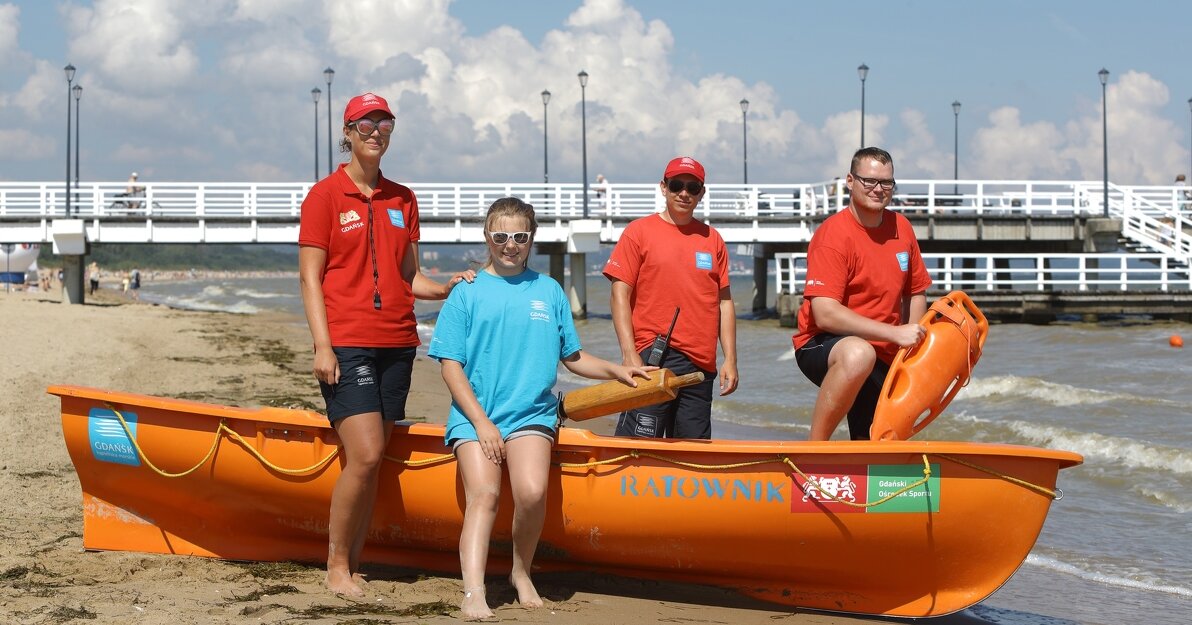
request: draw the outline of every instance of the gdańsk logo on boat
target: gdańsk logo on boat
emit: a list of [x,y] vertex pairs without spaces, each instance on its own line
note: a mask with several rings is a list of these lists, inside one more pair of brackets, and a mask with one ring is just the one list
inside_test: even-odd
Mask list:
[[[88,440],[94,459],[101,461],[140,467],[141,461],[132,443],[121,424],[119,419],[113,410],[95,407],[90,410],[88,416]],[[130,412],[120,412],[134,439],[137,431],[137,414]]]

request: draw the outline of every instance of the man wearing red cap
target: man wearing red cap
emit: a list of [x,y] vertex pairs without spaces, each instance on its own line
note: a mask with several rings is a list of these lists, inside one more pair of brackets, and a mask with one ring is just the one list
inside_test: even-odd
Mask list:
[[[717,340],[725,357],[719,371],[721,397],[734,392],[738,383],[735,312],[729,284],[728,251],[718,231],[694,217],[694,211],[705,193],[703,165],[691,157],[679,157],[669,161],[659,188],[666,202],[666,211],[633,221],[624,230],[603,272],[611,282],[611,308],[624,365],[641,366],[648,361],[655,339],[669,332],[669,345],[657,364],[679,375],[701,371],[706,375],[703,383],[681,389],[674,400],[622,413],[615,435],[656,438],[710,438],[713,383],[716,373]],[[669,329],[679,310],[674,329]]]
[[301,207],[299,242],[300,283],[306,317],[314,342],[314,371],[327,407],[327,415],[339,438],[344,465],[331,496],[326,586],[335,593],[358,597],[364,595],[359,574],[360,557],[375,502],[380,464],[395,422],[403,420],[416,349],[420,342],[413,308],[415,299],[442,300],[460,279],[472,280],[473,272],[456,273],[447,284],[436,283],[420,273],[418,258],[419,223],[416,197],[409,188],[382,177],[379,163],[390,144],[395,118],[384,99],[370,92],[351,98],[345,109],[341,151],[351,153],[351,159],[311,188]]

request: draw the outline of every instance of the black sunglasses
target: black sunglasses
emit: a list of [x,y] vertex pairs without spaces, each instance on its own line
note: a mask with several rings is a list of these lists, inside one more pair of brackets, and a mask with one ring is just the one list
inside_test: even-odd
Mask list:
[[676,179],[669,179],[667,182],[667,187],[670,192],[677,194],[686,189],[689,195],[693,196],[698,195],[703,191],[704,187],[703,183],[699,181],[684,181]]

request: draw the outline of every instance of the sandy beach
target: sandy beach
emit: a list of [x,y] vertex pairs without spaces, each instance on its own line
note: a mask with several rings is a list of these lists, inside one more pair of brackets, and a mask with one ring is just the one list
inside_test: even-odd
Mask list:
[[[72,384],[242,406],[322,407],[310,369],[310,338],[303,320],[290,317],[181,311],[132,302],[114,290],[102,290],[82,306],[63,305],[45,293],[0,294],[0,317],[4,322],[5,367],[0,368],[0,417],[7,428],[0,444],[0,495],[5,501],[0,523],[0,622],[39,624],[74,622],[168,624],[181,623],[391,623],[455,621],[461,590],[460,577],[389,567],[369,567],[366,600],[354,601],[327,594],[321,586],[323,570],[315,565],[242,563],[188,557],[82,551],[80,489],[61,436],[58,399],[44,392],[51,384]],[[837,624],[875,621],[835,615],[797,611],[753,601],[726,590],[583,573],[540,573],[535,579],[548,604],[540,610],[520,610],[510,587],[499,578],[489,579],[490,599],[499,620],[538,623],[760,623]],[[433,420],[444,418],[450,400],[433,361],[418,360],[409,413]],[[958,616],[932,622],[981,623],[975,618]],[[589,423],[595,431],[608,431],[610,420]]]

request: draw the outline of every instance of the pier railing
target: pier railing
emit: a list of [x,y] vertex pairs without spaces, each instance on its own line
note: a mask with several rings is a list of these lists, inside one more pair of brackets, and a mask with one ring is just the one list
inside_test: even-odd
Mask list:
[[[82,218],[125,217],[252,217],[296,219],[311,183],[209,182],[140,182],[131,193],[125,182],[85,182],[71,188],[72,215]],[[1103,215],[1101,182],[1080,181],[1012,181],[972,180],[949,181],[900,179],[894,193],[893,206],[935,214],[1016,215]],[[831,214],[847,203],[847,190],[841,180],[812,183],[770,184],[710,184],[697,213],[705,219],[755,217],[796,219]],[[418,196],[421,213],[429,219],[480,216],[493,200],[509,195],[521,197],[533,203],[542,217],[571,219],[584,215],[583,186],[575,183],[550,184],[410,183]],[[0,182],[0,218],[29,217],[65,217],[65,184],[60,182]],[[1184,186],[1124,186],[1111,184],[1109,214],[1116,217],[1124,210],[1138,211],[1155,218],[1171,217],[1192,207]],[[602,195],[589,186],[588,215],[595,218],[639,217],[662,209],[664,201],[657,184],[610,184]]]
[[[933,281],[932,292],[945,292],[957,289],[979,291],[1014,290],[1019,291],[1192,291],[1192,279],[1188,266],[1179,264],[1166,254],[1001,254],[924,254],[923,258]],[[807,277],[806,253],[785,253],[775,255],[777,268],[776,289],[777,294],[801,294]]]
[[[71,217],[86,220],[88,241],[97,242],[194,242],[271,243],[296,241],[301,204],[312,183],[209,182],[145,182],[130,188],[126,182],[85,182],[71,188]],[[1122,235],[1145,247],[1192,263],[1192,204],[1187,187],[1109,185],[1109,207],[1103,206],[1104,192],[1100,181],[928,180],[899,180],[891,206],[905,213],[932,216],[1027,218],[1034,216],[1113,217],[1122,220]],[[718,226],[730,242],[807,242],[819,220],[848,204],[847,190],[841,179],[812,183],[770,184],[710,184],[696,212],[698,218]],[[410,183],[418,196],[424,236],[434,242],[465,242],[477,239],[479,220],[493,200],[506,196],[520,196],[536,206],[542,237],[566,238],[568,222],[585,216],[583,186],[575,183],[550,184]],[[60,182],[0,182],[0,242],[49,242],[51,235],[50,221],[66,217],[65,183]],[[586,216],[603,221],[601,241],[612,242],[629,220],[662,210],[665,202],[656,183],[589,186]]]

